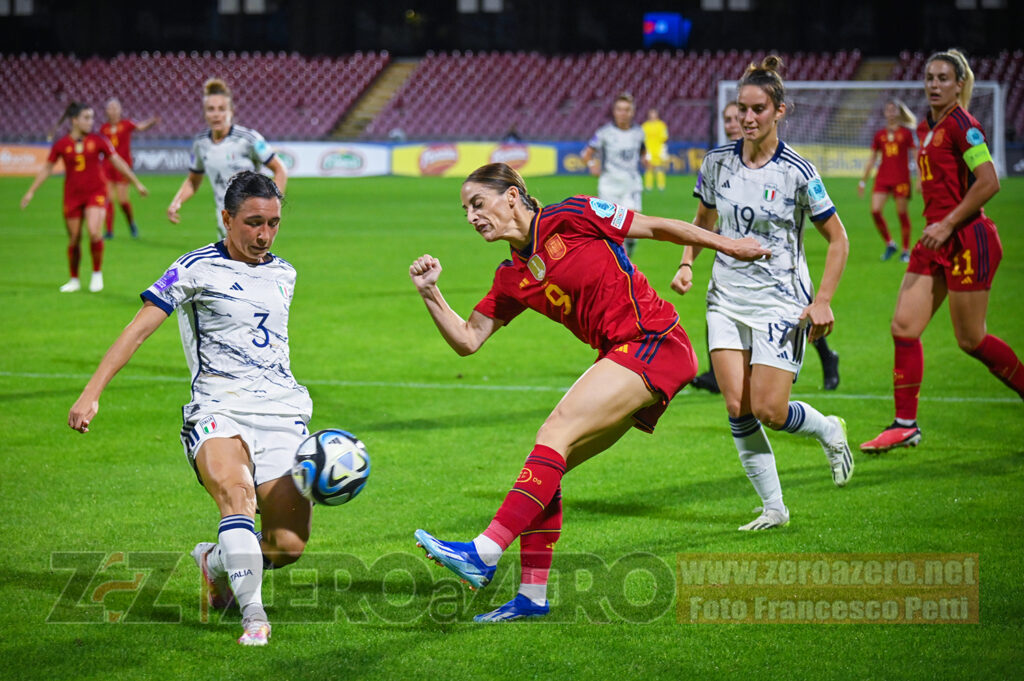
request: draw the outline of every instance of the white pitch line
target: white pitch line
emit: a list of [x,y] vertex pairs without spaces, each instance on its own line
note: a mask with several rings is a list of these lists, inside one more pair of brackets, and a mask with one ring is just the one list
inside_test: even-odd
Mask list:
[[[321,380],[314,379],[301,382],[306,385],[349,387],[374,387],[394,389],[435,390],[467,390],[513,392],[566,392],[570,386],[493,385],[470,383],[430,383],[408,382]],[[819,392],[815,393],[794,393],[792,397],[800,399],[828,399],[889,401],[893,399],[891,394],[853,394],[830,392]],[[1019,399],[1008,397],[980,397],[922,396],[918,399],[925,402],[1010,404],[1019,402]],[[67,380],[86,381],[92,376],[84,374],[19,372],[0,371],[0,377],[49,380],[58,379]],[[120,375],[116,380],[121,381],[125,380],[143,382],[184,382],[188,380],[187,376]]]

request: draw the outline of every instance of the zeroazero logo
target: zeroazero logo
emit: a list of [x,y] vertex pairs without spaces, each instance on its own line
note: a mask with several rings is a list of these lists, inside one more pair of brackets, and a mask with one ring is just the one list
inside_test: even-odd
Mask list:
[[319,167],[322,172],[327,173],[354,174],[360,172],[364,167],[366,162],[364,156],[359,152],[349,149],[334,149],[322,155],[319,162]]

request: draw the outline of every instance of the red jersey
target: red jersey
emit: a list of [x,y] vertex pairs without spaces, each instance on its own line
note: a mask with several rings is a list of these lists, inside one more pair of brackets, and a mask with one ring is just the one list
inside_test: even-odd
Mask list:
[[72,197],[98,193],[106,195],[107,189],[107,179],[101,163],[102,158],[111,156],[115,153],[109,141],[104,137],[94,133],[90,133],[80,140],[76,140],[69,135],[63,137],[53,144],[48,157],[48,162],[55,163],[58,158],[62,158],[65,166],[65,201]]
[[139,126],[132,120],[123,118],[117,124],[105,123],[100,127],[100,134],[109,139],[116,153],[132,168],[131,145],[131,140],[132,132]]
[[[987,144],[987,140],[979,122],[958,104],[938,122],[932,124],[930,114],[918,127],[919,149],[917,159],[920,171],[922,197],[925,203],[924,215],[928,223],[933,223],[942,219],[959,204],[975,179],[964,158],[964,154],[974,147]],[[966,224],[983,215],[983,210],[966,218],[962,224]]]
[[871,146],[872,150],[879,152],[881,156],[881,161],[878,168],[876,180],[879,186],[891,186],[910,182],[909,163],[909,153],[914,147],[913,133],[907,127],[899,126],[894,132],[884,128],[876,132]]
[[560,203],[544,207],[535,216],[531,225],[531,243],[525,251],[511,250],[512,259],[504,261],[497,269],[491,290],[474,309],[486,316],[508,323],[526,308],[533,309],[566,326],[574,335],[594,348],[605,351],[615,344],[665,334],[678,324],[678,314],[673,306],[659,297],[645,277],[627,258],[622,243],[635,216],[632,211],[607,201],[586,196],[574,196]]

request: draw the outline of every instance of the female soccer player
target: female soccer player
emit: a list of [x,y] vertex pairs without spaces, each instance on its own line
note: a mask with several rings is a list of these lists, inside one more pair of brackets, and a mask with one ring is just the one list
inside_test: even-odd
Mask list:
[[[724,255],[716,255],[707,296],[707,316],[712,363],[725,401],[740,461],[763,503],[761,515],[739,530],[763,530],[788,524],[790,515],[783,499],[773,451],[762,426],[818,439],[825,452],[837,487],[848,484],[854,465],[847,442],[845,422],[837,416],[825,416],[807,403],[790,400],[791,387],[802,365],[806,337],[814,341],[833,330],[834,318],[830,304],[846,262],[849,246],[845,230],[815,168],[778,138],[778,125],[786,111],[784,84],[779,74],[781,59],[771,54],[758,65],[751,64],[738,84],[738,104],[743,133],[743,140],[713,149],[705,157],[695,194],[700,200],[695,225],[714,230],[716,219],[723,236],[751,235],[774,250],[772,260],[747,264]],[[808,216],[829,244],[824,271],[815,296],[803,249],[804,221]],[[683,294],[692,287],[692,264],[700,248],[687,246],[673,287]]]
[[237,173],[244,170],[257,171],[264,165],[273,172],[275,183],[283,195],[286,186],[287,172],[284,165],[258,131],[233,124],[234,113],[231,92],[225,83],[218,79],[210,79],[204,84],[203,111],[208,129],[196,136],[193,143],[191,167],[188,175],[169,205],[167,211],[168,219],[176,225],[180,220],[179,211],[183,203],[193,196],[201,184],[204,173],[209,172],[217,208],[216,213],[216,225],[220,239],[226,235],[225,229],[221,222],[224,206],[224,197],[228,180]]
[[[122,107],[118,98],[111,98],[106,105],[107,122],[100,127],[100,134],[109,139],[114,151],[132,168],[131,137],[134,131],[145,131],[151,128],[160,120],[155,116],[138,123],[128,118],[122,118]],[[116,196],[117,200],[129,223],[131,235],[136,238],[138,234],[129,197],[127,180],[114,167],[107,159],[104,163],[104,170],[108,178],[109,196],[106,212],[106,238],[113,238],[114,207],[112,199]]]
[[872,142],[870,159],[866,165],[864,174],[858,185],[858,195],[863,198],[866,183],[879,156],[881,157],[871,197],[871,214],[876,226],[887,247],[880,258],[887,261],[895,254],[897,247],[891,236],[882,211],[887,197],[891,194],[894,198],[901,227],[902,247],[901,262],[909,262],[911,229],[907,206],[911,192],[909,155],[915,146],[912,129],[917,125],[916,117],[900,99],[890,99],[885,106],[886,127],[877,131]]
[[[639,169],[641,162],[646,166],[643,130],[634,124],[635,108],[633,97],[627,93],[621,93],[614,101],[612,107],[612,122],[599,127],[580,157],[588,166],[592,175],[598,176],[598,198],[635,211],[642,211],[642,195],[643,183]],[[627,255],[632,255],[636,240],[628,237],[625,242]]]
[[70,274],[70,280],[59,288],[62,293],[80,291],[79,268],[81,257],[81,227],[84,218],[89,237],[92,262],[92,272],[89,289],[92,293],[103,290],[102,262],[104,246],[103,242],[102,225],[108,199],[106,179],[103,171],[102,158],[108,159],[116,169],[131,181],[142,196],[146,196],[148,191],[125,162],[117,155],[106,138],[91,132],[95,118],[93,109],[85,104],[71,102],[55,125],[54,132],[67,118],[71,125],[70,132],[55,142],[51,148],[47,161],[37,174],[20,203],[22,209],[27,207],[39,187],[50,175],[58,158],[63,160],[65,171],[64,200],[64,217],[69,240],[67,251]]
[[995,224],[984,214],[983,205],[999,191],[999,180],[987,146],[985,132],[968,110],[975,77],[964,55],[955,49],[933,54],[926,63],[925,88],[931,111],[918,127],[918,161],[927,227],[911,254],[910,261],[899,292],[891,328],[895,348],[894,377],[895,421],[875,438],[860,445],[862,450],[876,454],[898,447],[916,446],[923,436],[916,420],[924,363],[920,337],[947,295],[954,333],[960,348],[986,365],[991,372],[1024,399],[1024,370],[1016,353],[1001,339],[988,333],[986,325],[989,291],[1003,252]]
[[[99,409],[99,398],[106,385],[173,310],[178,310],[181,339],[192,375],[192,400],[184,407],[181,437],[186,457],[220,511],[218,543],[199,543],[192,552],[206,582],[210,604],[221,609],[237,599],[244,629],[239,644],[265,646],[271,630],[261,598],[262,571],[292,563],[300,557],[310,534],[311,504],[300,496],[289,475],[295,451],[306,435],[312,407],[307,390],[294,379],[290,369],[287,321],[296,277],[295,268],[269,251],[279,231],[282,195],[270,178],[245,170],[229,180],[222,219],[228,233],[225,239],[181,256],[142,296],[143,306],[105,356],[68,415],[68,426],[85,434]],[[258,507],[261,517],[261,533],[255,532],[254,516]]]
[[[839,366],[839,354],[830,348],[824,335],[812,341],[822,365],[823,375],[823,389],[828,390],[837,390],[840,381]],[[743,137],[738,104],[734,101],[729,101],[722,110],[723,127],[728,140],[734,143]],[[704,372],[696,376],[691,382],[694,387],[714,393],[720,392],[713,365],[709,361],[709,368]],[[685,261],[680,266],[671,284],[673,289],[682,294],[689,290],[692,279],[692,264],[685,267]],[[698,187],[701,183],[700,173],[698,171]]]
[[660,118],[657,109],[649,109],[647,119],[641,126],[644,133],[644,143],[646,150],[646,170],[644,176],[644,190],[652,190],[656,184],[659,191],[664,191],[666,186],[666,169],[668,162],[667,142],[669,138],[667,124]]
[[579,196],[545,207],[529,195],[520,174],[503,162],[477,168],[464,182],[460,196],[469,221],[486,242],[508,241],[512,256],[498,267],[491,290],[465,321],[445,301],[437,285],[442,267],[436,258],[425,254],[411,263],[410,276],[445,341],[460,355],[474,354],[489,337],[529,307],[562,324],[599,352],[597,361],[576,381],[541,427],[521,473],[490,525],[470,543],[443,542],[421,529],[414,534],[429,555],[475,587],[487,585],[504,550],[520,536],[523,583],[516,598],[496,610],[477,617],[477,621],[499,621],[547,614],[546,585],[553,549],[561,528],[560,481],[564,473],[611,446],[632,426],[650,432],[674,395],[696,373],[696,358],[674,308],[656,295],[645,277],[626,258],[621,244],[626,236],[699,244],[747,261],[771,254],[750,238],[731,240],[680,221],[645,216],[601,199]]

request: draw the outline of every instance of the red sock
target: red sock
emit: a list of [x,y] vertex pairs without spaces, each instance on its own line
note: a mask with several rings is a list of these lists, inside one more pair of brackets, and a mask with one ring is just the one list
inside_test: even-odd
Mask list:
[[902,246],[904,251],[910,250],[911,234],[912,229],[908,213],[899,213],[899,219],[901,228]]
[[79,268],[81,256],[81,251],[80,244],[76,243],[67,247],[67,254],[69,265],[70,274],[71,278],[78,278],[79,274]]
[[920,338],[908,338],[894,336],[895,355],[894,372],[894,390],[895,412],[896,418],[911,420],[916,420],[918,402],[924,367],[923,350]]
[[114,208],[112,202],[107,202],[106,206],[105,215],[105,225],[107,234],[113,234]]
[[104,247],[104,240],[99,240],[97,241],[90,241],[90,249],[92,261],[92,272],[100,272],[102,269],[102,263]]
[[561,479],[565,472],[565,461],[557,451],[544,445],[536,445],[528,457],[516,482],[506,497],[491,523],[483,534],[497,543],[504,550],[519,536],[550,503],[559,489]]
[[[130,202],[119,203],[130,225],[134,223],[133,214],[133,210]],[[112,207],[111,210],[112,213]]]
[[871,214],[877,229],[887,245],[892,242],[892,238],[887,226],[887,224],[881,212],[877,212],[873,211]]
[[1024,398],[1024,368],[1012,348],[999,338],[992,335],[986,335],[982,341],[970,354],[985,364],[993,375]]
[[548,505],[520,535],[521,583],[526,584],[546,584],[552,562],[554,546],[559,539],[562,522],[562,513],[561,492],[559,488]]

